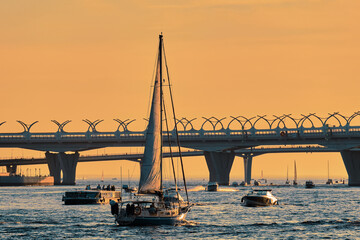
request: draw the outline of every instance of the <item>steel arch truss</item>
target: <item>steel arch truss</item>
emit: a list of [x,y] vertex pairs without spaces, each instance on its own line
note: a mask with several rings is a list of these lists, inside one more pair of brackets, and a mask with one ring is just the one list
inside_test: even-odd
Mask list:
[[96,126],[100,123],[104,121],[105,120],[100,120],[98,119],[92,122],[90,120],[86,119],[82,120],[87,123],[89,126],[87,131],[89,132],[91,128],[92,133],[93,132],[99,132],[96,130]]
[[64,126],[71,122],[71,120],[67,120],[64,122],[60,124],[59,122],[55,120],[51,120],[51,122],[55,123],[58,127],[58,132],[65,132],[63,128],[66,127]]
[[118,123],[119,123],[119,124],[116,131],[120,131],[120,127],[122,128],[123,132],[127,132],[129,131],[128,129],[128,125],[136,120],[134,118],[133,120],[127,119],[123,121],[119,119],[112,119],[115,121]]
[[25,132],[29,133],[31,128],[34,124],[38,123],[38,121],[36,121],[32,123],[29,125],[21,121],[17,120],[17,122],[21,124],[24,129],[24,133]]

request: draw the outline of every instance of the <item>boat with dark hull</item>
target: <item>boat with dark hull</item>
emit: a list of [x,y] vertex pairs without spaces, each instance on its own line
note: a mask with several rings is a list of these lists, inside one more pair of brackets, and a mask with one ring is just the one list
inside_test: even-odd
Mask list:
[[92,189],[93,190],[88,190],[68,191],[64,193],[62,200],[65,205],[71,205],[92,204],[107,204],[112,200],[116,202],[121,202],[121,192],[119,191],[104,190]]
[[271,193],[272,190],[270,189],[253,189],[245,196],[241,199],[241,201],[245,206],[254,207],[265,206],[278,205],[278,201]]
[[[167,79],[163,78],[163,62],[166,66],[166,60],[163,42],[163,36],[159,34],[159,49],[156,68],[156,75],[154,80],[152,101],[150,115],[146,132],[144,155],[141,161],[140,169],[141,171],[138,191],[134,195],[134,200],[126,202],[122,202],[120,205],[114,201],[110,202],[111,208],[111,212],[115,218],[115,220],[118,224],[123,226],[128,225],[176,225],[184,222],[186,216],[193,204],[189,204],[187,189],[184,172],[181,153],[181,148],[179,142],[175,112],[172,98],[170,78],[167,70]],[[180,196],[175,173],[175,167],[173,158],[171,155],[171,163],[175,186],[172,191],[172,197],[169,197],[169,191],[165,190],[163,186],[163,166],[162,162],[163,144],[163,136],[168,140],[169,148],[171,154],[171,138],[177,145],[180,155],[180,159],[185,191],[187,199],[185,203]],[[171,137],[168,124],[167,112],[164,106],[165,104],[163,92],[163,84],[169,85],[170,105],[172,108],[172,114],[175,133],[171,132]],[[163,131],[163,122],[166,127],[166,131]]]
[[305,186],[305,188],[314,188],[315,186],[315,185],[311,180],[307,180],[309,181],[306,181]]
[[52,176],[28,176],[20,175],[5,173],[0,173],[0,186],[25,186],[30,185],[35,186],[54,185],[54,177]]
[[209,182],[207,186],[207,191],[218,191],[218,183],[216,182]]

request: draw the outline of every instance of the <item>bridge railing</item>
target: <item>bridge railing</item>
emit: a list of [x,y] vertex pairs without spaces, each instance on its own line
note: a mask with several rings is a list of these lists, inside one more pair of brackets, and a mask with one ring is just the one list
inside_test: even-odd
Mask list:
[[[317,138],[321,137],[326,138],[331,137],[356,136],[360,136],[360,126],[344,126],[334,127],[324,126],[322,127],[315,127],[307,128],[303,127],[297,128],[258,129],[252,128],[244,130],[233,130],[229,129],[209,130],[199,129],[201,130],[193,130],[179,131],[179,137],[182,139],[207,138],[227,138],[258,139],[264,139],[277,138],[281,139],[290,138]],[[94,132],[89,131],[85,132],[75,132],[35,133],[31,132],[15,133],[0,133],[0,142],[19,142],[28,141],[32,142],[41,141],[55,141],[59,142],[66,141],[78,141],[99,140],[103,139],[107,140],[136,139],[143,140],[147,131],[126,131],[104,132]],[[175,131],[170,131],[169,135],[171,139],[174,139]],[[166,139],[168,135],[164,132],[164,139]]]

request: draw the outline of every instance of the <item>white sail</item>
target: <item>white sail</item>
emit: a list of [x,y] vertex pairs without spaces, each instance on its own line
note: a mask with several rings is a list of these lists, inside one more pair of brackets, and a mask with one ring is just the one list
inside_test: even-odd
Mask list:
[[162,139],[161,134],[161,111],[160,96],[161,92],[160,85],[160,66],[161,62],[158,60],[157,71],[154,87],[151,110],[146,135],[145,147],[144,156],[141,162],[141,173],[139,185],[139,193],[153,193],[157,192],[161,190],[161,170],[160,166],[161,162],[161,143]]

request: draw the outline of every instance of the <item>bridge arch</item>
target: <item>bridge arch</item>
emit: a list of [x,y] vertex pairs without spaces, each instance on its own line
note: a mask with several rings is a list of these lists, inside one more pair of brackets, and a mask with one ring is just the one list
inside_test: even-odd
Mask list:
[[[335,127],[340,127],[348,125],[348,119],[342,115],[337,112],[336,112],[332,114],[329,114],[328,119],[327,117],[325,121],[324,122],[324,126],[328,124],[329,126],[329,122],[332,120],[335,120],[337,124],[338,125],[332,124],[330,125],[333,125]],[[344,122],[345,120],[345,123],[342,123]],[[343,120],[343,122],[342,121],[340,120]]]
[[[298,125],[299,127],[308,128],[322,127],[324,124],[323,120],[314,113],[311,113],[307,115],[301,114],[301,116],[303,116],[298,123]],[[313,118],[317,120],[321,124],[317,124],[312,121],[311,118]],[[307,123],[311,124],[311,127],[304,126],[305,123]]]
[[268,121],[265,117],[267,116],[265,115],[262,116],[258,115],[257,118],[253,124],[253,128],[256,129],[263,129],[261,128],[256,128],[256,124],[261,120],[263,120],[266,124],[267,122],[268,128],[263,128],[266,129],[271,129],[271,125],[269,121],[269,119]]
[[[204,120],[205,118],[205,120],[201,126],[200,130],[207,130],[203,128],[205,127],[203,126],[205,126],[207,122],[208,123],[212,126],[212,129],[210,130],[214,131],[219,130],[223,130],[224,128],[222,121],[222,120],[226,119],[225,117],[220,119],[216,118],[217,117],[213,117],[207,118],[203,117]],[[217,126],[221,127],[220,129],[218,128],[217,127]]]
[[[243,116],[238,116],[236,117],[230,116],[232,119],[229,123],[227,127],[227,129],[232,130],[247,130],[253,128],[253,124],[252,124],[251,120],[255,118],[256,117],[253,117],[249,119]],[[241,129],[231,129],[231,125],[234,125],[235,121],[236,122],[241,125]],[[245,120],[243,124],[242,121],[238,118],[241,118]],[[248,124],[249,126],[247,129]]]
[[360,115],[360,111],[356,112],[351,116],[348,118],[348,122],[349,126],[351,126],[351,122],[356,118],[358,118]]
[[[193,131],[194,129],[194,127],[192,123],[192,122],[197,119],[195,118],[194,118],[190,120],[186,119],[188,118],[182,117],[184,118],[178,119],[177,120],[176,124],[179,125],[179,124],[181,125],[183,129],[181,130],[186,131]],[[188,125],[190,128],[191,129],[187,129]]]

